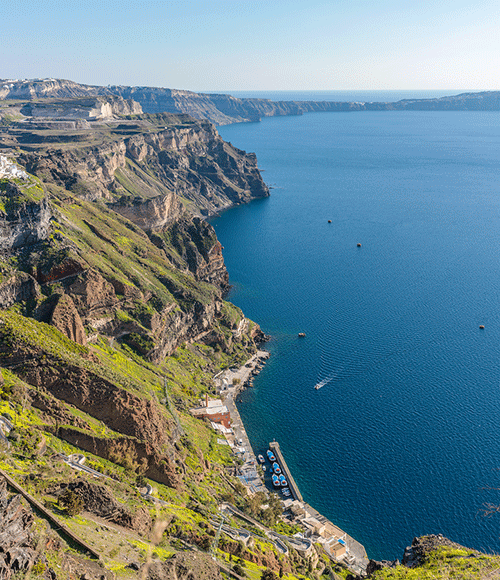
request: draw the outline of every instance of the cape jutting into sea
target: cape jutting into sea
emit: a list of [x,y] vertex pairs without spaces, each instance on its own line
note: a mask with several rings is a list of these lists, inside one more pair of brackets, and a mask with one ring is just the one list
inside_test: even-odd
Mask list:
[[[220,238],[233,289],[229,298],[273,337],[268,346],[272,356],[252,388],[242,394],[239,408],[255,452],[261,452],[276,437],[306,501],[365,545],[370,558],[400,558],[415,535],[439,533],[472,548],[499,552],[500,514],[486,519],[479,514],[485,502],[500,503],[500,460],[500,112],[391,112],[313,113],[301,116],[268,118],[260,122],[220,127],[222,137],[242,149],[256,152],[265,181],[272,187],[271,197],[229,210],[212,221]],[[325,93],[249,94],[256,97],[339,100],[396,100],[400,98],[441,96],[461,91],[445,91],[437,93]]]

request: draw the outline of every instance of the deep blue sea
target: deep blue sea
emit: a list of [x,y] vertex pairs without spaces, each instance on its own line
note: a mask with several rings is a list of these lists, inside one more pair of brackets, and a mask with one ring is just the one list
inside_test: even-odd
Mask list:
[[400,558],[415,535],[439,533],[473,548],[500,552],[500,514],[485,519],[479,512],[485,502],[500,502],[500,479],[500,112],[414,112],[311,113],[302,116],[268,118],[261,122],[220,127],[221,136],[243,150],[256,152],[265,181],[272,187],[271,197],[234,208],[213,220],[234,288],[229,298],[273,337],[268,347],[272,355],[253,387],[242,394],[239,407],[254,449],[260,453],[274,437],[278,440],[303,495],[308,502],[365,545],[370,558]]

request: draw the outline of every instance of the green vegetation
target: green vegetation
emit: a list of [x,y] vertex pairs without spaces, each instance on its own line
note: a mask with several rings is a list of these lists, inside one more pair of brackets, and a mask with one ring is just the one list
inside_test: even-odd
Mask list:
[[488,580],[497,577],[500,573],[500,556],[489,556],[466,548],[450,546],[440,546],[433,549],[426,554],[423,560],[418,566],[410,568],[401,565],[394,568],[387,568],[373,573],[373,580],[446,580],[450,579],[463,580],[483,579]]
[[[0,180],[0,211],[13,214],[29,204],[48,203],[53,215],[47,240],[4,255],[0,263],[2,282],[20,270],[36,278],[42,290],[0,312],[0,411],[12,424],[8,445],[0,447],[0,466],[82,539],[102,555],[102,565],[120,578],[138,577],[127,564],[169,560],[184,550],[208,552],[214,543],[221,502],[228,501],[258,521],[253,527],[235,517],[225,520],[235,527],[246,527],[254,535],[247,546],[223,534],[215,551],[218,560],[250,580],[348,578],[348,570],[333,564],[319,548],[307,559],[291,549],[287,557],[276,549],[264,532],[262,526],[290,536],[301,530],[282,519],[282,504],[276,494],[250,494],[233,473],[238,463],[229,446],[218,443],[220,434],[188,411],[207,395],[216,396],[214,377],[221,370],[244,363],[257,348],[251,336],[255,327],[235,305],[223,300],[225,282],[214,229],[183,212],[164,231],[147,233],[116,212],[117,202],[129,209],[159,195],[173,195],[161,173],[168,163],[187,164],[195,176],[214,175],[214,159],[186,147],[187,154],[171,151],[127,157],[106,183],[99,183],[97,173],[76,172],[90,155],[98,168],[124,154],[115,145],[124,138],[143,133],[155,140],[155,132],[195,126],[186,116],[139,115],[90,130],[75,131],[59,141],[56,129],[39,130],[36,137],[57,144],[57,155],[70,166],[51,168],[47,157],[42,176],[24,182]],[[443,546],[429,551],[419,568],[388,568],[374,573],[373,580],[495,578],[500,568],[500,560],[464,548]],[[83,549],[70,545],[37,516],[32,535],[37,554],[30,577],[46,577],[49,566],[61,580],[78,576],[63,565],[69,555],[85,560]],[[97,471],[98,478],[75,470],[63,456],[84,454],[86,466]],[[64,293],[62,320],[54,321],[53,308]],[[194,193],[183,189],[185,206],[195,206]],[[76,326],[85,338],[78,344],[68,337]],[[18,152],[28,160],[38,146],[43,153],[43,144],[32,144],[30,152]],[[242,189],[218,176],[233,193]],[[92,202],[78,196],[96,197],[110,195]],[[229,158],[237,154],[221,145]],[[111,506],[98,502],[104,494]],[[4,113],[1,122],[13,122]],[[84,481],[87,492],[77,491]],[[77,106],[87,106],[85,98]]]
[[64,493],[59,496],[58,501],[58,505],[64,509],[69,516],[74,516],[78,515],[82,512],[84,505],[83,499],[79,495],[74,492],[70,490],[66,490]]

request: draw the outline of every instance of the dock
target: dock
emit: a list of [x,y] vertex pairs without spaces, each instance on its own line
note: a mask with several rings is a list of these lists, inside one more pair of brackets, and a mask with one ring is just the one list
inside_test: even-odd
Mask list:
[[343,561],[355,574],[364,574],[369,561],[364,546],[317,511],[304,501],[297,485],[290,472],[277,441],[269,442],[269,447],[274,453],[283,473],[287,480],[289,488],[294,500],[285,500],[284,504],[289,506],[296,515],[297,521],[307,529],[306,537],[312,541],[322,544],[325,553],[335,561]]
[[303,503],[303,499],[299,489],[287,465],[282,453],[278,441],[274,441],[269,443],[269,447],[275,455],[283,473],[288,483],[288,487],[294,499]]

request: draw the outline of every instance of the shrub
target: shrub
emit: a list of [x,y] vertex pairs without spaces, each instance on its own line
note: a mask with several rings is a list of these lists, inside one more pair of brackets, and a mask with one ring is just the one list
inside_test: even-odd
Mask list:
[[41,560],[39,560],[33,565],[32,569],[32,573],[36,576],[41,576],[45,571],[46,566],[45,565]]
[[65,509],[67,514],[70,516],[74,516],[79,514],[82,512],[84,505],[83,499],[77,494],[70,490],[66,490],[58,499],[58,504],[61,508]]
[[246,576],[244,568],[242,567],[240,563],[236,563],[233,567],[234,572],[240,576],[244,577]]

